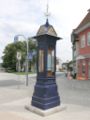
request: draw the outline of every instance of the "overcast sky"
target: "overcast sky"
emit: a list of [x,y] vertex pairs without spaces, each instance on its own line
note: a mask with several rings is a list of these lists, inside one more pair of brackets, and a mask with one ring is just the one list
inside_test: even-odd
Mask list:
[[[47,0],[0,0],[0,56],[1,58],[4,49],[7,44],[13,42],[14,40],[14,36],[18,34],[22,34],[27,37],[30,37],[36,35],[38,28],[39,30],[40,25],[45,24],[46,20],[44,14],[46,10],[46,8]],[[62,40],[57,42],[57,57],[59,57],[64,62],[72,59],[72,48],[70,34],[71,36],[72,29],[76,28],[81,21],[85,16],[87,13],[87,11],[90,7],[90,0],[48,0],[49,2],[49,11],[51,14],[51,16],[49,18],[49,22],[55,29],[58,35],[58,36],[63,38]]]

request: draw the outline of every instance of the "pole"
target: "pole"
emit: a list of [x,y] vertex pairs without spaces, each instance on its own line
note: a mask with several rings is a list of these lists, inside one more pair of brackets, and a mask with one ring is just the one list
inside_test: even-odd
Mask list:
[[[18,65],[17,63],[18,67],[17,65],[18,69],[18,80],[20,83],[20,75],[19,74],[21,69],[20,60],[18,60]],[[18,86],[17,86],[19,90],[20,87],[18,82]]]
[[28,86],[28,39],[26,41],[27,47],[27,51],[26,64],[26,86]]
[[20,73],[21,68],[20,61],[19,59],[18,61],[18,72]]
[[29,49],[28,44],[28,40],[24,35],[20,34],[15,36],[16,38],[16,39],[20,36],[21,36],[25,39],[26,43],[27,48],[26,46],[27,49],[26,51],[27,51],[26,55],[27,53],[26,58],[26,71],[25,69],[26,73],[26,86],[28,86],[28,47]]

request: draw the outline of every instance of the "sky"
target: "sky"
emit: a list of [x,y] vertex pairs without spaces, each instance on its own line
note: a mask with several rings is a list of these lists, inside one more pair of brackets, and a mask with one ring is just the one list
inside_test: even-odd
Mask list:
[[[45,24],[46,20],[45,14],[46,10],[47,0],[0,0],[0,60],[1,62],[1,57],[5,48],[6,45],[10,43],[14,42],[14,37],[19,34],[23,34],[26,38],[30,37],[35,36],[38,30],[41,25]],[[58,57],[64,62],[65,62],[72,59],[72,53],[71,34],[72,30],[76,28],[87,13],[87,10],[90,9],[90,0],[48,0],[50,16],[49,19],[49,23],[53,26],[57,33],[57,35],[63,39],[58,41],[56,46],[57,50],[57,57]]]

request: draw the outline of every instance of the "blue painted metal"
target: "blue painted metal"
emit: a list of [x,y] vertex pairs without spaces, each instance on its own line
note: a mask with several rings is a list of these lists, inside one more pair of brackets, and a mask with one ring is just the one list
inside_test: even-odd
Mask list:
[[44,85],[46,84],[41,84],[37,83],[35,86],[35,91],[32,98],[32,105],[33,105],[39,108],[43,109],[47,109],[60,105],[60,97],[58,95],[57,89],[57,85],[54,83],[50,84],[46,85],[48,84]]
[[[36,84],[34,90],[34,92],[32,98],[32,103],[30,103],[34,106],[44,110],[52,108],[57,106],[60,105],[60,97],[58,93],[56,82],[56,77],[55,73],[56,69],[56,41],[60,38],[58,37],[46,34],[42,34],[44,35],[35,36],[34,38],[36,38],[38,43],[37,50],[37,56],[40,56],[39,55],[39,50],[42,49],[44,50],[44,70],[43,72],[39,72],[39,67],[38,63],[39,58],[37,57],[37,79]],[[47,66],[47,59],[48,49],[51,48],[55,50],[54,58],[55,62],[54,69],[55,69],[52,76],[48,76],[47,73],[48,75]],[[49,27],[49,23],[47,23],[48,21],[46,23],[46,27]]]

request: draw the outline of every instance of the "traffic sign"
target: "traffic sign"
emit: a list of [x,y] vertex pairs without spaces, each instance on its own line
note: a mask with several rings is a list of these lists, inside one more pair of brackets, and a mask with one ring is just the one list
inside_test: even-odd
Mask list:
[[28,59],[31,60],[33,59],[33,56],[32,51],[28,53]]
[[17,52],[17,56],[16,56],[18,60],[21,60],[21,52]]

